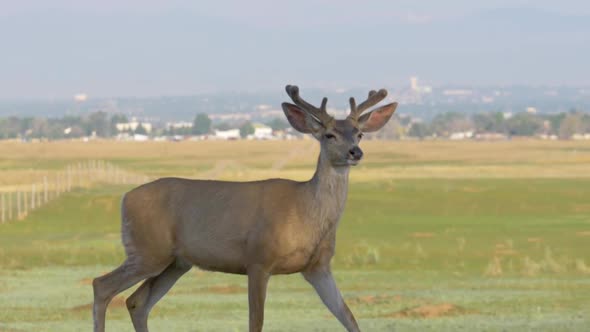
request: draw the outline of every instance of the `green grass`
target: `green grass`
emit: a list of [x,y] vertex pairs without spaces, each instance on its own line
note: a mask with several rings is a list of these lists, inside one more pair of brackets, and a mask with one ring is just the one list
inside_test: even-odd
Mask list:
[[[362,328],[369,331],[583,331],[590,325],[590,267],[590,245],[590,179],[402,179],[394,179],[377,183],[354,182],[350,189],[349,201],[338,233],[337,252],[334,262],[335,275]],[[91,325],[91,278],[111,270],[123,260],[119,231],[119,203],[121,195],[130,187],[113,186],[70,193],[31,213],[27,219],[0,226],[0,331],[87,331]],[[197,331],[243,331],[247,329],[246,279],[241,276],[207,273],[194,270],[186,276],[154,310],[150,322],[152,330]],[[266,331],[338,331],[343,330],[299,275],[272,277],[269,291],[265,323]],[[407,308],[451,303],[457,310],[437,318],[401,317]],[[124,307],[115,303],[109,313],[106,326],[112,331],[131,331],[131,324]]]
[[[590,155],[587,142],[514,141],[508,142],[362,142],[367,159],[352,171],[349,199],[338,234],[334,273],[345,297],[364,331],[586,331],[590,323],[590,176],[587,171]],[[115,268],[124,258],[120,241],[119,200],[129,186],[105,186],[71,192],[30,213],[26,220],[0,225],[0,331],[78,331],[91,329],[91,279]],[[33,144],[0,142],[0,189],[28,185],[81,160],[94,159],[109,161],[121,167],[155,177],[170,175],[238,180],[280,176],[303,179],[312,175],[318,147],[310,141],[139,143],[95,142],[56,142]],[[194,269],[155,308],[149,320],[153,331],[247,331],[246,277],[202,272]],[[299,275],[272,277],[266,307],[265,331],[342,331],[341,327]],[[106,324],[109,331],[132,331],[131,323],[120,297],[110,308]],[[421,317],[420,310],[437,317]]]
[[[542,330],[547,331],[583,330],[590,322],[586,305],[590,287],[590,281],[564,277],[529,280],[506,278],[492,280],[480,277],[447,278],[442,283],[436,273],[414,273],[386,271],[338,271],[337,279],[346,298],[363,328],[370,331],[390,331],[394,329],[405,331],[455,331],[459,330],[512,331]],[[69,331],[88,330],[91,325],[90,316],[91,287],[88,283],[88,279],[105,271],[108,266],[36,268],[24,271],[2,271],[0,330]],[[150,322],[153,330],[196,331],[247,331],[247,301],[245,277],[211,273],[191,272],[181,280],[154,310]],[[336,320],[332,318],[308,285],[298,275],[272,278],[269,286],[265,324],[268,331],[342,331]],[[391,318],[396,313],[422,304],[454,303],[462,312],[449,316],[429,319],[411,318]],[[107,326],[110,331],[132,331],[131,324],[126,310],[120,300],[115,300],[108,314]],[[40,280],[53,287],[39,288]]]

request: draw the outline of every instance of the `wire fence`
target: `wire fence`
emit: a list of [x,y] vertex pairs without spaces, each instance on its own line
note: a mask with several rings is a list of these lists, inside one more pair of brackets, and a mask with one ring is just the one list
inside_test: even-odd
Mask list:
[[58,198],[63,194],[78,189],[90,188],[102,184],[141,184],[151,180],[146,175],[126,170],[109,162],[101,160],[88,160],[69,165],[63,169],[46,175],[32,183],[9,188],[0,188],[0,224],[15,220],[23,220],[32,211]]

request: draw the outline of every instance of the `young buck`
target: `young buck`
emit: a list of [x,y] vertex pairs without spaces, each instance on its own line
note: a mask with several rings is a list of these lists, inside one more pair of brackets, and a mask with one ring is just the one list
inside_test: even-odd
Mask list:
[[93,316],[95,331],[104,331],[106,307],[114,296],[142,280],[147,279],[126,301],[135,331],[147,331],[148,315],[153,306],[166,294],[176,281],[194,265],[205,270],[248,275],[249,331],[262,331],[267,284],[271,275],[301,272],[304,278],[314,287],[322,301],[348,331],[360,331],[355,319],[343,299],[331,274],[330,261],[334,254],[336,230],[347,199],[349,167],[359,163],[364,154],[358,145],[364,132],[373,132],[383,127],[395,111],[397,103],[382,106],[366,114],[361,113],[385,99],[387,90],[371,91],[367,100],[358,105],[350,98],[350,114],[345,120],[336,120],[326,112],[327,97],[318,108],[301,99],[297,86],[287,86],[286,91],[295,104],[283,103],[282,107],[290,124],[301,133],[309,133],[320,142],[321,149],[315,174],[310,181],[300,182],[283,179],[272,179],[250,182],[233,182],[164,178],[141,186],[127,193],[122,200],[122,240],[127,257],[123,264],[111,272],[93,280],[94,296]]

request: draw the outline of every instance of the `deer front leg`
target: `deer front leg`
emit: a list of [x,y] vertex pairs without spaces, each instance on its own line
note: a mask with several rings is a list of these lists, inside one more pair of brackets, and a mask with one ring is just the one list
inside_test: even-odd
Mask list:
[[312,285],[323,302],[331,312],[345,327],[350,332],[359,332],[360,330],[356,321],[352,313],[344,301],[338,288],[337,287],[329,266],[318,266],[311,270],[302,272],[305,279]]
[[249,310],[249,332],[258,332],[262,331],[264,316],[264,306],[268,281],[270,277],[270,274],[267,270],[260,266],[253,266],[248,268],[248,288]]

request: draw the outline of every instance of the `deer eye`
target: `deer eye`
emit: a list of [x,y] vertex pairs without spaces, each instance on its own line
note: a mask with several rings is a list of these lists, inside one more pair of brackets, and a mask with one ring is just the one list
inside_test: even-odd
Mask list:
[[359,140],[363,138],[364,134],[363,133],[359,133],[357,136]]
[[336,137],[335,135],[331,134],[327,133],[329,134],[325,134],[324,137],[327,139],[335,139]]

